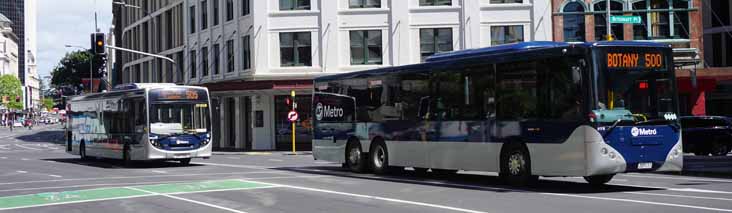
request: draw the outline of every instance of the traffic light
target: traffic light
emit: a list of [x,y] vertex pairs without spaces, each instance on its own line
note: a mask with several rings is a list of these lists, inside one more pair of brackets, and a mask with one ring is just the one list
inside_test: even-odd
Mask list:
[[105,34],[103,33],[94,33],[92,34],[91,35],[91,46],[94,53],[99,55],[104,54],[105,54]]

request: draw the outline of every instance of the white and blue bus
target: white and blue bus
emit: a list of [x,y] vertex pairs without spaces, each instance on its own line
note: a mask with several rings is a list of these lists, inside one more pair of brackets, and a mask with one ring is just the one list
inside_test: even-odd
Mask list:
[[680,171],[683,165],[681,135],[677,119],[678,101],[671,47],[663,44],[620,41],[589,43],[530,42],[438,54],[419,64],[384,68],[315,78],[313,99],[314,121],[313,152],[315,160],[338,162],[356,172],[371,170],[377,174],[412,166],[418,172],[452,173],[462,170],[498,172],[502,178],[514,184],[532,183],[540,176],[582,176],[591,184],[606,184],[616,173],[662,171]]
[[189,164],[192,158],[208,158],[212,155],[210,116],[210,103],[208,90],[202,87],[180,86],[173,84],[131,84],[118,86],[114,91],[71,97],[67,102],[67,113],[68,119],[66,136],[67,152],[71,154],[80,155],[82,159],[90,157],[121,159],[128,165],[133,161],[158,160],[174,160],[179,161],[183,164]]

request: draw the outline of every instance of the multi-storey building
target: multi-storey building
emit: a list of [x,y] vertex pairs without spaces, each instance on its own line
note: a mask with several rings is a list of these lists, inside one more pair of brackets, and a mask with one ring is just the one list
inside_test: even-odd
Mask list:
[[12,21],[0,13],[0,75],[12,75],[17,77],[18,73],[19,54],[18,53],[18,38],[13,32],[11,27]]
[[4,14],[8,19],[12,21],[11,27],[18,38],[18,71],[17,76],[20,80],[23,86],[24,100],[24,109],[39,109],[40,104],[40,90],[39,92],[40,80],[36,69],[36,57],[37,53],[36,44],[36,0],[4,0],[0,2],[0,13]]
[[297,93],[295,100],[300,117],[297,126],[298,149],[310,149],[309,130],[312,78],[319,76],[389,66],[417,63],[436,53],[462,49],[483,47],[515,42],[553,39],[550,1],[526,0],[272,0],[184,0],[185,44],[183,60],[178,63],[184,65],[186,84],[207,86],[212,94],[214,145],[220,149],[259,150],[290,149],[290,124],[286,118],[291,105],[286,103],[292,90]]
[[732,16],[730,11],[732,11],[732,2],[725,0],[702,1],[704,35],[705,59],[708,69],[713,75],[702,80],[708,82],[707,84],[705,99],[708,114],[732,116],[732,108],[729,107],[732,103]]
[[115,44],[121,47],[149,53],[154,53],[172,58],[179,63],[173,64],[161,59],[119,51],[114,51],[116,64],[109,75],[114,75],[114,84],[134,82],[148,83],[153,82],[183,83],[182,67],[184,63],[183,52],[184,47],[183,30],[183,0],[115,0],[116,4],[113,4]]

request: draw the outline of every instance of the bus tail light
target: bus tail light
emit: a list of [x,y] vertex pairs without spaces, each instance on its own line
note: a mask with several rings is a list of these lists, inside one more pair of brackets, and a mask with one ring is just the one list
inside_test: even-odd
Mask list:
[[588,114],[588,116],[590,120],[590,122],[595,122],[597,118],[597,115],[593,112],[592,112]]

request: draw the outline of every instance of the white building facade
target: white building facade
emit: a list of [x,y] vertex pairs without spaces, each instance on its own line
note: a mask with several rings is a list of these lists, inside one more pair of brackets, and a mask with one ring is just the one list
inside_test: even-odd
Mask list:
[[25,87],[24,92],[25,102],[25,109],[31,109],[35,111],[40,111],[42,104],[41,98],[40,83],[41,79],[37,70],[37,7],[37,0],[24,0],[25,13],[24,14],[25,18],[24,22],[25,26],[25,54],[25,66],[26,71],[25,76]]
[[12,75],[17,77],[18,73],[18,49],[17,36],[13,32],[11,26],[11,22],[8,18],[1,14],[0,15],[0,75]]
[[300,119],[297,124],[298,149],[310,149],[309,121],[312,78],[320,76],[383,67],[418,63],[430,55],[440,52],[483,47],[523,41],[552,40],[551,6],[549,1],[528,0],[184,0],[185,42],[185,84],[208,86],[212,94],[214,145],[221,149],[246,150],[289,150],[291,129],[285,115],[291,110],[287,103],[290,92],[295,91]]

